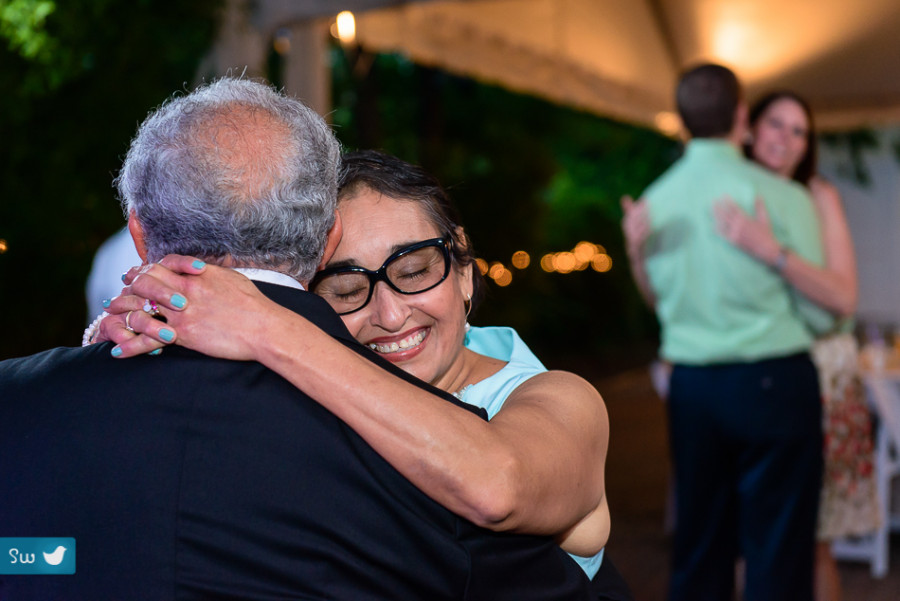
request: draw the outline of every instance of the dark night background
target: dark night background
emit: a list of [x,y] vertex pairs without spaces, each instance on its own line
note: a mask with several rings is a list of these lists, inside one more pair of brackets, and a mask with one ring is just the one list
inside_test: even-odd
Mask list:
[[[504,289],[490,282],[488,298],[472,322],[516,326],[550,366],[561,356],[612,365],[644,360],[653,353],[657,325],[632,286],[619,228],[621,194],[637,194],[678,155],[678,143],[645,129],[625,125],[417,65],[399,56],[346,51],[336,44],[331,50],[334,110],[329,117],[346,149],[380,148],[428,168],[451,191],[481,258],[507,263],[513,251],[527,250],[533,259],[529,269],[514,272],[513,283]],[[124,3],[111,0],[12,0],[0,5],[0,136],[2,151],[0,186],[0,235],[8,249],[0,255],[0,312],[6,316],[0,358],[20,356],[58,345],[78,345],[85,322],[84,284],[95,249],[124,222],[112,184],[134,132],[147,113],[174,92],[192,88],[199,62],[213,38],[218,0],[193,0],[163,4],[146,0]],[[613,260],[613,270],[602,274],[589,270],[564,275],[543,273],[537,265],[543,253],[569,250],[582,239],[603,245]],[[26,14],[35,5],[53,9],[43,21]],[[278,84],[279,56],[272,51],[269,79]]]

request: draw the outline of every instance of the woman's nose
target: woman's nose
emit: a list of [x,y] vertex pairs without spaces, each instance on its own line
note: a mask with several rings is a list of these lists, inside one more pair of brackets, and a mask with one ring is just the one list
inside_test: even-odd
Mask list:
[[405,323],[411,312],[404,296],[392,289],[384,282],[376,282],[371,300],[373,320],[374,324],[388,331],[399,331]]

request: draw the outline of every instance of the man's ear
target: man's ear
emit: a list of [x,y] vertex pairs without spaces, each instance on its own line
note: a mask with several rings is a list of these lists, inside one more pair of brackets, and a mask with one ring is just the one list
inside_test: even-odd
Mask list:
[[131,235],[138,254],[145,264],[147,261],[147,251],[145,242],[143,229],[136,217],[134,211],[129,211],[128,228]]
[[745,101],[741,99],[736,106],[734,114],[734,121],[732,131],[732,136],[735,142],[739,145],[744,143],[750,129],[749,122],[749,107]]
[[337,247],[341,240],[343,232],[340,214],[336,209],[334,223],[327,234],[325,247],[322,258],[318,267],[319,270],[323,269],[333,255]]

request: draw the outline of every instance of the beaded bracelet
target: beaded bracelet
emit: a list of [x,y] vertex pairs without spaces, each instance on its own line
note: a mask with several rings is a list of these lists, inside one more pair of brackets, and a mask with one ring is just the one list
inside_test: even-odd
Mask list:
[[105,310],[84,330],[82,341],[82,348],[95,343],[94,336],[99,333],[99,325],[102,320],[109,315]]

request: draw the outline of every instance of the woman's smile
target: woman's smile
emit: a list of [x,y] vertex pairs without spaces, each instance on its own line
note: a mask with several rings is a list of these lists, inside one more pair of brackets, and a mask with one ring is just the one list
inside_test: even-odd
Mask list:
[[422,326],[411,333],[406,333],[395,336],[386,337],[379,337],[368,342],[367,346],[387,359],[393,362],[401,362],[410,358],[416,355],[423,349],[423,345],[431,329]]

